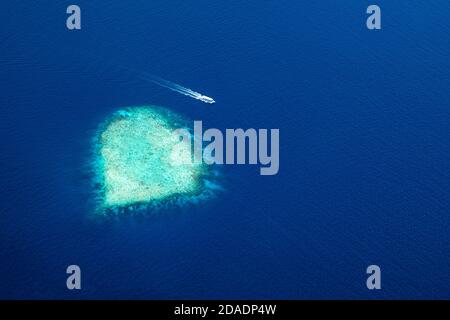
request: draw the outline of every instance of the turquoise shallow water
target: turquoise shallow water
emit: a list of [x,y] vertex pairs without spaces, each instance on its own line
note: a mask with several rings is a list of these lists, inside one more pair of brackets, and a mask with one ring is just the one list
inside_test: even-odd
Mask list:
[[218,170],[202,161],[194,161],[194,133],[190,121],[166,108],[151,106],[142,106],[126,107],[116,111],[102,123],[93,139],[93,157],[91,161],[94,187],[97,191],[96,200],[96,214],[102,215],[113,212],[119,214],[129,214],[136,209],[142,214],[157,209],[164,210],[174,206],[183,206],[190,203],[195,203],[209,200],[214,197],[214,190],[220,189],[220,182],[216,179]]
[[[383,11],[383,30],[371,33],[365,28],[366,4],[355,1],[343,4],[332,1],[169,1],[80,1],[84,27],[79,33],[65,30],[65,3],[48,2],[0,4],[0,48],[0,145],[0,298],[365,298],[449,298],[449,247],[450,139],[448,126],[450,25],[448,1],[377,1]],[[91,157],[91,141],[100,123],[122,106],[160,104],[189,119],[202,120],[205,127],[226,128],[280,128],[280,172],[272,177],[259,176],[259,166],[222,166],[224,193],[211,201],[168,209],[162,212],[97,221],[88,216],[92,203],[92,177],[86,167]],[[216,104],[208,105],[146,82],[123,68],[156,74],[214,97]],[[76,293],[65,288],[67,265],[79,264],[83,274],[83,289]],[[382,291],[374,292],[365,289],[366,266],[377,263],[382,269]]]

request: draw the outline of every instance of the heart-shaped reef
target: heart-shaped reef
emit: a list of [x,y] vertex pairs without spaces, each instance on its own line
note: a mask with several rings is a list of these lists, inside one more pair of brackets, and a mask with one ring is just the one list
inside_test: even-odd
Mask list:
[[178,130],[182,129],[191,132],[191,128],[183,117],[165,108],[154,106],[140,106],[138,107],[129,107],[116,111],[101,124],[98,131],[93,140],[94,152],[93,167],[95,179],[97,206],[100,212],[122,212],[128,209],[158,207],[162,205],[193,203],[210,198],[219,187],[215,179],[217,175],[209,165],[192,161],[192,152],[191,143],[181,139]]

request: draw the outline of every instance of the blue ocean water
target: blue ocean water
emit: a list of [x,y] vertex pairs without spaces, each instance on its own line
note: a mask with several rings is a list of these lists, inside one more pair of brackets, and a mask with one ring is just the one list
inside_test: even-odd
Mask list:
[[[450,137],[449,133],[450,69],[450,4],[447,0],[423,1],[376,1],[382,9],[382,31],[368,31],[365,25],[368,1],[158,1],[75,1],[82,9],[82,31],[69,31],[65,28],[67,2],[0,3],[0,58],[0,298],[61,298],[65,299],[132,298],[146,299],[247,298],[342,298],[346,299],[449,298],[450,268]],[[213,128],[280,128],[280,172],[274,176],[259,176],[259,166],[223,166],[224,191],[213,201],[145,216],[130,216],[115,220],[95,219],[89,214],[92,204],[91,177],[85,168],[90,156],[90,141],[99,123],[119,107],[148,104],[162,105]],[[213,97],[218,102],[211,106],[143,81],[121,67],[155,74]],[[65,270],[70,263],[82,267],[82,290],[67,291]],[[366,268],[373,263],[382,269],[382,290],[370,292],[366,287]]]

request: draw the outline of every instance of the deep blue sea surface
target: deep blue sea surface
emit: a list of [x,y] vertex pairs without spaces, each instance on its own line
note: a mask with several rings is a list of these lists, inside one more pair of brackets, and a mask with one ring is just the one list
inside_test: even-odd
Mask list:
[[[176,1],[96,1],[76,0],[82,11],[82,30],[66,30],[66,8],[70,3],[65,1],[1,2],[0,9],[0,298],[144,298],[148,299],[197,298],[450,298],[450,2],[446,0],[420,1],[376,1],[382,10],[382,31],[369,31],[366,27],[368,1],[220,1],[216,0]],[[193,120],[202,120],[205,127],[226,128],[280,128],[280,170],[277,176],[259,176],[259,165],[223,166],[224,191],[214,200],[197,205],[117,219],[92,218],[92,178],[87,168],[90,158],[91,140],[99,123],[122,106],[153,104],[167,107]],[[146,82],[125,68],[155,74],[213,97],[218,103],[209,105]],[[82,290],[66,290],[66,266],[77,263],[82,269]],[[366,288],[366,268],[373,263],[382,269],[382,290],[370,291]]]

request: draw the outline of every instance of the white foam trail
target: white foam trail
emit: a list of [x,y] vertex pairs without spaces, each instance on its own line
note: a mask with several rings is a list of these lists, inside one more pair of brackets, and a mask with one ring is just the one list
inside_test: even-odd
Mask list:
[[143,74],[141,77],[143,80],[150,81],[160,86],[171,90],[190,97],[201,101],[207,103],[211,103],[209,104],[215,103],[214,99],[211,98],[200,93],[167,80],[163,79],[159,77],[147,74]]

